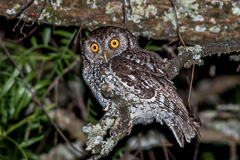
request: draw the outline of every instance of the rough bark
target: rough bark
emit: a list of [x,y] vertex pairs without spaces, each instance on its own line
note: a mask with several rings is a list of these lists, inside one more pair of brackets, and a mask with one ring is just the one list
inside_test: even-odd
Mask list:
[[[79,0],[67,0],[63,1],[59,0],[7,0],[0,0],[0,15],[9,17],[10,18],[17,17],[20,19],[32,22],[38,19],[38,22],[42,23],[46,23],[54,25],[71,26],[79,26],[84,22],[85,27],[90,29],[90,30],[100,26],[108,25],[123,26],[122,3],[120,0],[116,1],[92,0],[83,1]],[[230,0],[177,0],[177,5],[178,21],[180,32],[184,41],[191,43],[199,44],[218,41],[231,40],[240,37],[240,2],[236,0],[228,1]],[[169,40],[169,41],[177,39],[176,28],[176,18],[170,0],[159,0],[161,1],[151,0],[149,1],[143,0],[131,1],[132,13],[130,15],[130,8],[127,2],[128,27],[135,35],[158,39]]]

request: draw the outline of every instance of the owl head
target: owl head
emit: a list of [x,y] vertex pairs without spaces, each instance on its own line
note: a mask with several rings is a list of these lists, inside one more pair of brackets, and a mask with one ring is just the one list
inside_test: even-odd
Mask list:
[[84,59],[88,60],[91,63],[100,63],[98,62],[108,63],[108,60],[115,56],[119,55],[120,54],[128,49],[132,49],[138,46],[138,43],[136,38],[131,32],[126,29],[121,28],[119,27],[108,26],[104,27],[101,27],[94,30],[89,34],[83,44],[82,52],[84,57]]

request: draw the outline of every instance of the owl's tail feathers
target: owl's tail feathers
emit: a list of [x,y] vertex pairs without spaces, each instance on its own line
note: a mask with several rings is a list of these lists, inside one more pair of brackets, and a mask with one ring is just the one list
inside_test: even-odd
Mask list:
[[172,116],[166,117],[165,117],[164,121],[167,125],[172,131],[180,147],[184,147],[184,143],[185,143],[184,139],[189,143],[190,143],[192,138],[194,138],[196,135],[200,136],[200,134],[197,128],[201,126],[201,122],[197,115],[192,112],[193,111],[188,111],[188,116],[186,115],[182,116],[178,116],[174,118],[170,117]]

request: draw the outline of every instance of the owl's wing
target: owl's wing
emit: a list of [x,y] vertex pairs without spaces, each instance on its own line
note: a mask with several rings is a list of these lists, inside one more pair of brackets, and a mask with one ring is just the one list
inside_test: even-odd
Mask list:
[[[198,132],[196,128],[200,126],[200,120],[190,111],[186,109],[173,84],[168,78],[165,66],[161,58],[157,54],[153,52],[149,52],[142,49],[136,50],[129,50],[111,59],[110,66],[116,76],[128,87],[125,88],[134,88],[134,90],[131,90],[132,94],[138,96],[140,101],[144,103],[141,104],[142,107],[149,108],[144,114],[139,115],[143,117],[146,116],[145,120],[150,119],[150,123],[154,117],[161,125],[164,121],[172,131],[178,142],[182,148],[184,144],[184,136],[188,143]],[[147,123],[140,117],[138,123]],[[142,108],[136,105],[136,110]],[[152,114],[148,116],[148,110]]]

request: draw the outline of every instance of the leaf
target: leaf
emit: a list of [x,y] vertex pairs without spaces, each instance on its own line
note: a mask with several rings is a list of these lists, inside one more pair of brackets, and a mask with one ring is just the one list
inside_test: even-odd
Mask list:
[[20,143],[16,143],[18,142],[13,139],[7,136],[5,138],[14,144],[19,150],[22,154],[25,160],[28,160],[27,156],[26,155],[26,154],[22,148],[19,144]]
[[68,31],[62,30],[55,30],[54,33],[56,35],[62,36],[68,38],[70,38],[72,35],[72,33]]
[[10,90],[13,85],[15,81],[15,78],[13,74],[4,85],[2,88],[0,95],[0,101],[6,93]]
[[1,102],[0,107],[0,111],[1,119],[0,119],[2,124],[6,124],[8,119],[7,109],[6,111],[5,106],[5,99],[4,99],[0,101]]
[[29,103],[32,99],[32,95],[28,89],[25,89],[25,92],[22,103],[22,108],[25,108]]
[[21,98],[24,94],[25,89],[25,85],[23,84],[21,84],[18,88],[14,96],[13,101],[14,106],[17,106]]
[[45,29],[44,27],[42,39],[44,45],[48,45],[50,41],[51,37],[51,32],[52,32],[51,28],[47,27]]
[[30,40],[30,42],[32,46],[36,46],[37,44],[37,38],[34,36],[32,36]]
[[78,58],[78,55],[74,53],[71,49],[67,49],[67,54],[71,55],[73,58]]
[[32,123],[34,124],[29,124],[29,128],[32,129],[36,129],[42,124],[36,123]]
[[43,139],[44,137],[44,135],[40,135],[42,136],[32,138],[22,142],[20,145],[22,148],[25,148]]
[[155,45],[150,45],[145,47],[143,47],[147,50],[151,51],[161,48],[159,46]]
[[8,110],[9,114],[9,118],[7,119],[13,119],[15,111],[15,107],[11,101],[9,104],[9,109]]
[[39,81],[33,88],[34,91],[36,91],[48,85],[50,82],[49,80],[42,80],[44,81]]
[[30,73],[32,70],[32,68],[30,64],[26,62],[24,66],[24,67],[26,71],[26,73]]
[[161,48],[157,45],[153,45],[152,42],[153,41],[150,41],[145,45],[144,49],[152,51],[156,49]]
[[25,150],[25,152],[27,156],[30,160],[40,160],[40,157],[32,152],[33,151]]
[[71,42],[70,39],[64,38],[62,40],[61,38],[61,43],[64,44],[69,44]]
[[16,106],[16,110],[14,115],[14,119],[17,119],[19,114],[23,108],[24,108],[28,105],[32,98],[32,96],[30,92],[29,93],[28,89],[24,88],[24,92],[21,100],[20,101],[19,105]]
[[34,78],[35,74],[35,72],[33,71],[31,72],[26,75],[26,79],[28,82],[32,80]]
[[64,62],[65,62],[67,66],[70,66],[70,63],[67,58],[64,58]]

